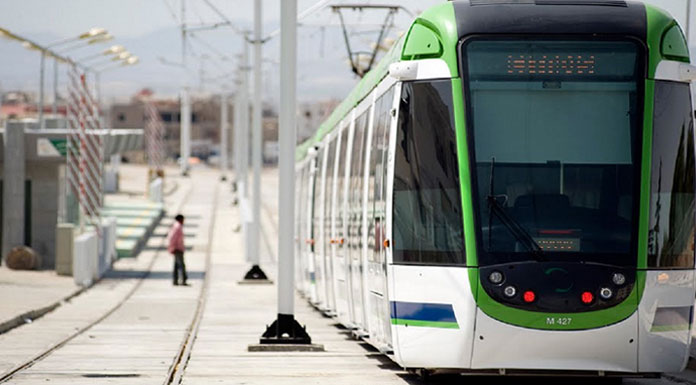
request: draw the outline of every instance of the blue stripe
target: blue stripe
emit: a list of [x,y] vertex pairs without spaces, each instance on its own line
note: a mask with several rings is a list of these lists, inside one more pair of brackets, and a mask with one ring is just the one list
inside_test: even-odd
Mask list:
[[390,304],[392,319],[398,319],[424,321],[445,322],[457,322],[452,305],[448,304],[424,303],[411,302],[391,301]]

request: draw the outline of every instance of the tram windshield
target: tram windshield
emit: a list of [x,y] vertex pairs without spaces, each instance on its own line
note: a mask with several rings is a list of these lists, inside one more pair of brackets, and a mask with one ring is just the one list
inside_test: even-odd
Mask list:
[[543,260],[587,261],[621,265],[635,265],[635,256],[641,124],[642,63],[639,46],[631,41],[587,41],[476,39],[463,44],[463,63],[466,74],[467,109],[469,132],[475,165],[475,206],[477,210],[479,263],[483,265],[532,259]]

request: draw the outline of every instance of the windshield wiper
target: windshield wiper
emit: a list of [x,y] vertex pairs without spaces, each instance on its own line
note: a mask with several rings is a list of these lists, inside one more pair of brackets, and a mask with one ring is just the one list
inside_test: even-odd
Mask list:
[[492,214],[496,215],[500,221],[516,239],[526,247],[538,261],[544,261],[544,251],[527,231],[513,218],[506,212],[497,200],[498,197],[494,194],[494,179],[495,157],[491,157],[491,168],[489,186],[489,193],[487,197],[487,201],[489,210],[489,249],[491,249],[492,233]]

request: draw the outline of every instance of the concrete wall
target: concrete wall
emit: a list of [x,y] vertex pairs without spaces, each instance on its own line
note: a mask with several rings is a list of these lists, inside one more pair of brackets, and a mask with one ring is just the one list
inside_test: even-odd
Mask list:
[[58,202],[60,195],[58,179],[58,170],[59,164],[55,163],[35,162],[28,162],[26,170],[26,176],[31,182],[32,215],[31,216],[31,233],[32,237],[30,246],[42,256],[43,264],[43,268],[53,269],[55,266],[55,253],[56,231],[58,208]]
[[74,281],[77,285],[88,287],[97,280],[99,276],[99,244],[96,232],[85,232],[75,238],[74,245],[74,252],[72,269]]
[[4,259],[12,248],[25,245],[25,224],[24,220],[25,200],[25,136],[24,131],[28,124],[23,121],[9,121],[5,129],[3,161],[4,167],[3,177],[2,208],[2,258]]
[[55,253],[56,257],[56,274],[63,275],[72,276],[72,271],[74,252],[74,240],[76,232],[73,224],[67,223],[57,224],[56,235],[56,249]]

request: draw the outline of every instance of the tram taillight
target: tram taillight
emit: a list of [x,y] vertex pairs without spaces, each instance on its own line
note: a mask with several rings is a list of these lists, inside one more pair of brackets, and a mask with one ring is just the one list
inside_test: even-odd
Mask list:
[[536,296],[534,292],[530,290],[523,292],[523,300],[528,303],[529,303],[533,302],[536,298]]
[[586,292],[588,291],[581,293],[581,301],[585,304],[589,304],[593,302],[594,300],[594,295],[590,292]]

